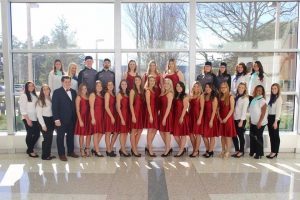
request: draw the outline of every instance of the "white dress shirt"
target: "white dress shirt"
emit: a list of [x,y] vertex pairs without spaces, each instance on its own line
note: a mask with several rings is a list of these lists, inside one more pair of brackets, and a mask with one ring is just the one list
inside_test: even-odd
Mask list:
[[262,85],[266,91],[266,74],[264,74],[264,79],[263,77],[262,82],[259,78],[258,73],[254,73],[250,76],[248,90],[249,91],[249,95],[252,96],[253,94],[253,92],[256,86],[258,85]]
[[22,116],[22,120],[23,119],[26,119],[23,116],[26,115],[27,115],[30,120],[33,121],[37,121],[36,107],[37,97],[31,94],[31,98],[32,100],[33,101],[29,102],[25,93],[24,93],[22,94],[21,94],[18,102],[20,107],[20,112]]
[[[258,98],[254,98],[251,102],[249,108],[250,116],[251,120],[251,124],[256,125],[258,124],[261,114],[261,109],[265,104],[266,106],[266,100],[262,97]],[[267,112],[266,112],[262,121],[261,125],[263,125],[263,126],[267,124]]]
[[247,87],[250,87],[248,86],[249,84],[249,80],[250,76],[248,74],[240,76],[236,81],[236,76],[235,74],[232,78],[231,85],[231,92],[234,96],[235,95],[237,91],[238,85],[242,82],[246,83]]
[[52,115],[52,102],[48,99],[45,100],[46,105],[42,107],[43,106],[39,103],[37,103],[36,108],[37,116],[38,120],[42,127],[45,127],[46,126],[44,121],[43,116],[46,117],[51,117]]
[[54,74],[54,73],[53,69],[49,74],[48,79],[48,84],[51,90],[52,95],[54,91],[55,90],[61,87],[62,86],[62,82],[61,81],[62,75],[58,75]]
[[237,101],[235,106],[234,115],[234,120],[246,120],[247,109],[248,109],[249,104],[249,100],[248,96],[243,96],[245,97],[240,97]]
[[273,106],[268,105],[268,114],[271,115],[275,115],[275,119],[277,120],[281,120],[280,119],[282,108],[283,101],[281,96],[279,96],[276,100],[272,105]]

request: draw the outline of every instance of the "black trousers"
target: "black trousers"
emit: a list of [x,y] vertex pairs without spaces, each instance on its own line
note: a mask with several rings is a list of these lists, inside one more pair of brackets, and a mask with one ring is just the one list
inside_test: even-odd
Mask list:
[[25,126],[26,132],[27,132],[25,142],[26,140],[27,149],[26,153],[29,154],[35,152],[33,151],[34,147],[40,136],[40,132],[38,122],[36,121],[32,121],[32,126],[30,127],[25,119],[23,119],[23,122]]
[[276,153],[280,152],[279,151],[280,142],[279,129],[280,121],[277,122],[278,126],[278,128],[276,129],[274,129],[273,125],[275,121],[275,115],[268,115],[268,128],[270,140],[271,148],[271,152]]
[[66,133],[66,141],[68,154],[73,153],[74,151],[74,129],[75,123],[71,122],[67,123],[62,123],[60,127],[56,127],[57,133],[57,140],[58,155],[60,156],[65,155],[64,139]]
[[254,154],[254,153],[258,156],[262,156],[264,155],[263,138],[263,130],[264,132],[265,125],[258,129],[256,125],[251,124],[250,127],[250,154]]
[[42,149],[42,159],[46,159],[46,158],[50,157],[51,153],[52,142],[53,138],[54,124],[53,117],[47,117],[43,116],[44,121],[47,128],[47,132],[43,131],[41,125],[40,126],[41,131],[43,136]]
[[234,121],[235,123],[235,127],[237,132],[237,136],[232,138],[233,143],[235,148],[235,151],[244,152],[245,141],[244,134],[246,130],[245,128],[246,122],[246,120],[243,120],[243,124],[242,127],[238,127],[238,125],[240,121],[241,120],[236,120]]

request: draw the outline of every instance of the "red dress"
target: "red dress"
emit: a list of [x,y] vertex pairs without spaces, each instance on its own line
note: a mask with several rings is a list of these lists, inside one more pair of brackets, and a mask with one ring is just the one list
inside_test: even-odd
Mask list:
[[[236,131],[234,122],[233,113],[229,118],[225,124],[224,123],[220,123],[219,130],[219,132],[221,136],[230,137],[235,137],[236,135]],[[230,110],[230,103],[227,105],[226,105],[224,100],[220,100],[219,103],[219,111],[220,117],[222,120],[226,117]]]
[[84,125],[82,126],[84,127],[80,127],[79,119],[78,118],[76,123],[75,130],[75,135],[90,135],[92,134],[90,128],[90,121],[91,123],[90,115],[90,111],[89,100],[84,98],[80,97],[80,115]]
[[[157,97],[159,96],[161,92],[161,87],[160,89],[161,85],[161,75],[159,74],[155,76],[155,82],[156,80],[155,85],[155,86],[154,90]],[[148,78],[148,76],[147,72],[144,76],[145,80],[144,79],[145,84]]]
[[167,74],[166,73],[165,78],[168,78],[172,80],[174,90],[176,88],[176,84],[179,82],[179,78],[177,74],[177,72],[172,74]]
[[200,102],[200,98],[194,98],[190,100],[190,107],[189,111],[190,121],[190,133],[198,135],[202,135],[203,133],[203,126],[204,116],[202,116],[201,123],[199,126],[197,123],[197,121],[199,117],[201,108]]
[[210,129],[209,124],[213,110],[213,100],[205,100],[204,108],[204,112],[203,114],[204,118],[203,129],[203,137],[215,137],[219,136],[218,131],[219,124],[218,123],[217,114],[215,114],[215,116],[213,120],[213,127],[211,128]]
[[[104,117],[104,132],[112,132],[116,131],[116,127],[115,124],[117,123],[112,124],[111,119],[107,112],[105,110]],[[116,97],[110,94],[109,103],[109,108],[111,112],[115,119],[116,119],[115,116],[116,116],[115,113],[116,113],[115,108]]]
[[145,122],[145,128],[152,129],[158,129],[158,120],[157,111],[156,98],[157,100],[156,96],[155,92],[154,92],[150,90],[147,91],[150,91],[150,103],[151,111],[153,119],[153,121],[151,124],[150,120],[150,116],[146,105],[145,107],[146,111]]
[[159,119],[159,130],[162,132],[172,132],[173,130],[173,124],[174,126],[173,119],[173,114],[172,107],[171,105],[171,109],[169,113],[169,114],[166,119],[166,124],[164,127],[162,123],[164,115],[165,115],[167,108],[168,101],[167,94],[166,94],[162,96],[160,96],[160,101],[161,107]]
[[92,132],[95,133],[103,133],[104,129],[103,123],[104,117],[104,110],[105,112],[104,103],[104,98],[101,96],[96,95],[95,101],[94,104],[94,113],[96,124],[94,125],[92,125]]
[[117,119],[117,129],[119,133],[126,133],[130,132],[130,122],[131,118],[130,113],[129,101],[129,97],[124,95],[123,94],[120,103],[120,108],[122,115],[123,118],[125,122],[125,125],[122,125],[120,116],[117,114],[118,115]]
[[127,71],[127,75],[126,79],[128,86],[127,86],[129,90],[133,89],[134,85],[135,76],[130,75]]
[[134,103],[133,101],[134,112],[136,119],[136,123],[133,123],[131,119],[131,129],[143,129],[144,120],[143,115],[145,114],[144,111],[144,101],[142,97],[142,94],[135,94]]
[[183,119],[183,121],[181,125],[179,121],[184,107],[183,102],[183,100],[177,99],[176,99],[174,103],[174,110],[175,108],[174,117],[174,124],[173,135],[176,136],[184,136],[189,135],[190,131],[189,130],[189,117],[187,111],[185,111],[186,113]]

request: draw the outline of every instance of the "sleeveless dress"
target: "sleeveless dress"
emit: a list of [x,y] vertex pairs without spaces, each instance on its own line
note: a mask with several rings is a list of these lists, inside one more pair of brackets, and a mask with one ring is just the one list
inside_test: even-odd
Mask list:
[[197,121],[199,117],[201,108],[200,103],[200,98],[194,98],[190,100],[190,107],[189,111],[190,121],[190,133],[198,135],[203,135],[203,130],[204,116],[202,116],[201,123],[199,126],[197,123]]
[[190,132],[189,127],[189,117],[187,111],[185,111],[186,113],[183,119],[183,121],[181,125],[179,121],[184,107],[183,102],[183,100],[177,99],[174,102],[174,106],[175,110],[174,115],[174,126],[173,135],[176,136],[184,136],[189,135]]
[[90,111],[89,100],[84,98],[80,97],[80,115],[84,125],[83,127],[80,127],[79,119],[78,118],[76,123],[75,130],[75,135],[82,135],[87,136],[85,135],[90,135],[92,134],[90,128],[91,123],[90,125],[91,120],[90,115]]
[[[113,124],[112,125],[111,119],[107,112],[105,110],[104,117],[104,132],[112,132],[116,131],[116,127],[115,124],[117,123]],[[109,103],[109,108],[111,112],[114,117],[116,116],[115,105],[116,101],[116,97],[110,94]]]
[[117,113],[117,129],[119,133],[126,133],[130,132],[130,122],[131,118],[130,113],[129,101],[129,97],[124,95],[122,95],[122,98],[120,102],[120,108],[122,115],[123,118],[125,122],[125,125],[122,125],[120,116]]
[[103,120],[104,122],[104,114],[105,110],[104,105],[104,98],[101,96],[96,95],[95,101],[94,104],[94,113],[96,124],[94,125],[92,125],[92,132],[95,133],[103,133],[104,129]]
[[128,89],[130,90],[133,89],[134,85],[135,76],[130,75],[127,71],[127,75],[126,80],[128,85]]
[[[234,122],[233,113],[229,118],[225,124],[224,123],[220,123],[219,129],[219,133],[221,136],[230,137],[235,137],[236,135],[236,131]],[[230,103],[227,105],[226,105],[224,100],[220,100],[219,103],[219,108],[220,118],[223,119],[226,117],[230,110]]]
[[213,100],[205,100],[204,108],[204,112],[203,114],[204,118],[203,129],[203,137],[215,137],[219,136],[218,132],[219,132],[218,126],[219,127],[217,116],[217,113],[215,116],[213,120],[213,127],[211,128],[210,129],[209,124],[213,110]]
[[157,114],[158,114],[156,102],[157,97],[155,93],[156,92],[154,92],[150,90],[147,91],[150,91],[150,103],[151,111],[153,119],[153,121],[151,124],[150,120],[150,116],[147,108],[147,104],[145,107],[146,111],[145,122],[145,128],[152,129],[158,129],[158,118]]
[[144,121],[144,119],[143,115],[145,114],[144,111],[144,102],[142,96],[142,94],[136,94],[134,100],[133,104],[135,117],[136,117],[136,123],[133,123],[131,118],[131,129],[143,129]]
[[177,74],[177,72],[172,74],[167,74],[165,75],[165,79],[168,78],[172,80],[174,90],[176,88],[176,84],[179,82],[179,78]]
[[173,130],[173,114],[172,105],[170,110],[169,114],[166,119],[166,124],[164,127],[162,123],[164,115],[165,115],[167,108],[168,101],[167,94],[166,94],[162,96],[160,96],[160,104],[161,104],[160,108],[159,125],[159,130],[162,132],[172,132]]

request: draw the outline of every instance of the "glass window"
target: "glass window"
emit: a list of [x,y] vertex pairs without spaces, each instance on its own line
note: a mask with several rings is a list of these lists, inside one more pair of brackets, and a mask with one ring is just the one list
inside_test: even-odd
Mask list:
[[143,48],[162,48],[173,49],[188,48],[188,26],[189,22],[188,17],[189,12],[187,3],[122,3],[122,23],[122,48],[130,49]]
[[198,38],[197,43],[197,48],[210,49],[234,50],[257,49],[288,49],[297,48],[298,12],[298,2],[235,2],[229,3],[197,3],[197,34]]
[[103,48],[113,49],[114,45],[114,5],[103,3],[100,4],[92,3],[11,3],[12,23],[13,48],[20,49],[29,49],[33,48],[40,49],[69,49],[73,48],[90,49],[105,49]]
[[196,57],[197,59],[197,64],[195,70],[195,76],[199,75],[202,71],[204,64],[206,60],[212,61],[213,65],[213,70],[216,75],[218,72],[218,67],[221,62],[226,62],[228,67],[228,71],[231,75],[235,75],[235,67],[239,62],[244,62],[248,68],[248,72],[251,72],[251,68],[254,62],[258,60],[262,63],[265,72],[267,76],[266,78],[267,82],[267,91],[270,91],[271,84],[275,82],[280,84],[284,92],[296,90],[296,72],[297,68],[296,57],[297,53],[235,53],[231,52],[223,53],[218,53],[210,52],[212,53],[202,52],[198,52]]

